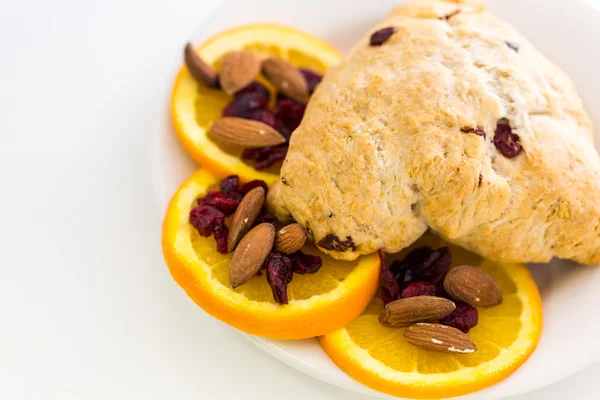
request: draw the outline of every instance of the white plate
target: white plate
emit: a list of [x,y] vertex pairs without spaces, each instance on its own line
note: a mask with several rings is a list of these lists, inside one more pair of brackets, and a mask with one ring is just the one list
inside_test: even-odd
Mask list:
[[[494,399],[526,392],[553,383],[574,373],[600,358],[600,313],[595,312],[595,305],[600,304],[600,272],[598,268],[577,266],[567,262],[555,261],[549,265],[533,265],[531,268],[540,287],[544,308],[544,331],[537,350],[519,370],[503,382],[463,398]],[[600,126],[600,13],[585,2],[569,0],[496,0],[487,2],[492,11],[514,25],[548,57],[570,74],[583,98],[596,126]],[[372,1],[348,0],[341,2],[330,0],[306,0],[302,2],[286,2],[279,0],[232,0],[223,2],[192,36],[192,42],[198,43],[213,33],[239,24],[270,21],[285,23],[301,28],[329,41],[343,50],[347,50],[370,26],[379,20],[398,2],[387,0]],[[251,341],[278,359],[305,373],[332,384],[357,392],[385,397],[352,380],[334,365],[320,348],[316,340],[280,341],[248,336]],[[159,202],[165,209],[169,199],[179,185],[197,167],[182,150],[176,140],[169,121],[165,118],[163,134],[156,138],[153,156],[153,178]]]

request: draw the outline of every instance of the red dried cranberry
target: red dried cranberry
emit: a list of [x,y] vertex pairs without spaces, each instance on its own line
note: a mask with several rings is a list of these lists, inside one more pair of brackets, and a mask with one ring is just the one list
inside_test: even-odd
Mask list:
[[235,97],[224,109],[222,115],[225,116],[233,116],[243,118],[250,118],[254,110],[267,108],[269,103],[270,95],[268,89],[259,83],[253,82],[236,93]]
[[190,224],[196,228],[201,236],[208,237],[214,232],[215,227],[224,225],[225,215],[220,211],[214,207],[206,205],[201,205],[203,206],[196,207],[191,210],[189,217]]
[[478,322],[478,313],[477,309],[467,304],[463,303],[456,303],[456,309],[450,314],[444,318],[440,319],[440,323],[445,325],[454,327],[460,330],[465,333],[468,333],[470,329],[476,326]]
[[292,261],[292,266],[293,272],[300,274],[312,274],[316,273],[320,269],[322,265],[322,261],[321,257],[312,255],[304,254],[301,250],[296,252],[289,257]]
[[[443,247],[434,251],[433,251],[420,263],[413,264],[412,269],[412,278],[416,280],[422,280],[429,281],[435,284],[441,283],[446,275],[451,264],[451,254],[448,247]],[[422,255],[425,253],[419,253]]]
[[253,180],[243,185],[240,189],[240,193],[244,194],[244,195],[256,187],[263,187],[265,194],[268,192],[268,186],[265,181],[261,180]]
[[520,139],[518,135],[512,133],[512,129],[509,124],[508,120],[502,119],[498,121],[493,140],[495,147],[499,150],[501,154],[507,158],[512,158],[517,156],[522,150],[522,146],[518,139]]
[[401,298],[405,298],[419,296],[436,296],[436,287],[432,283],[425,281],[417,281],[411,283],[402,290]]
[[440,283],[435,286],[435,296],[445,298],[451,300],[453,300],[449,294],[448,294],[443,285],[443,283]]
[[276,121],[276,128],[285,137],[289,139],[292,133],[299,125],[303,117],[306,108],[306,104],[300,103],[279,94],[275,113]]
[[391,270],[389,269],[383,253],[380,249],[379,253],[380,263],[380,279],[382,284],[381,289],[381,293],[383,304],[385,305],[392,301],[399,299],[401,296],[401,292],[400,287],[393,274]]
[[259,109],[252,111],[252,112],[249,117],[249,119],[250,119],[262,122],[274,128],[276,128],[276,120],[274,115],[270,112],[265,110]]
[[280,304],[288,304],[287,289],[287,285],[291,282],[293,277],[291,261],[287,256],[277,253],[270,253],[265,262],[267,276],[267,280],[272,290],[274,300]]
[[317,243],[318,246],[327,250],[332,250],[339,251],[343,252],[348,250],[355,251],[356,247],[351,237],[347,235],[346,239],[342,241],[340,238],[332,234],[328,234]]
[[265,97],[267,100],[267,104],[270,97],[270,93],[268,89],[263,85],[257,82],[253,82],[248,85],[236,93],[236,97],[238,97],[246,94],[250,94],[254,95],[258,98],[260,98],[264,101]]
[[313,71],[306,69],[300,69],[300,71],[304,77],[307,83],[309,91],[312,95],[316,88],[323,78],[322,75],[318,74]]
[[202,206],[206,205],[216,208],[227,216],[232,215],[235,211],[241,201],[242,197],[239,193],[234,192],[226,193],[222,191],[218,190],[211,190],[202,198],[198,199],[198,205]]
[[239,176],[235,175],[232,175],[227,177],[220,182],[220,188],[222,192],[226,193],[237,192],[239,187],[240,181]]
[[222,254],[227,254],[228,252],[227,248],[228,242],[228,237],[229,231],[228,227],[224,224],[220,225],[221,226],[216,226],[214,230],[214,236],[216,243],[217,251]]
[[255,161],[253,165],[254,169],[258,170],[262,170],[270,167],[276,164],[276,163],[284,160],[287,154],[288,148],[287,146],[281,146],[277,147],[268,147],[256,149],[246,149],[242,154],[242,158],[246,160],[253,160]]
[[370,45],[373,46],[379,46],[386,42],[397,30],[397,28],[395,27],[388,27],[379,30],[373,33],[370,38]]

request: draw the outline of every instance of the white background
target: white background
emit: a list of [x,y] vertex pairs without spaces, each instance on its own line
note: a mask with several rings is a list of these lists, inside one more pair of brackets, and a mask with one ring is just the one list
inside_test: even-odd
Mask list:
[[[167,112],[167,94],[181,59],[182,45],[213,5],[208,0],[127,0],[95,2],[68,0],[1,0],[0,11],[0,399],[316,399],[355,399],[363,398],[305,376],[264,354],[235,331],[202,313],[174,283],[162,261],[159,243],[161,210],[155,202],[150,173],[150,145],[158,128],[156,115]],[[562,382],[514,399],[589,399],[600,390],[600,365],[596,365]]]

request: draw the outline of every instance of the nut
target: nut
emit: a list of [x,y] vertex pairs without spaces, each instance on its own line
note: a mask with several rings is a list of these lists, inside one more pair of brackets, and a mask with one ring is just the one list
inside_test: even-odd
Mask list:
[[233,255],[229,273],[229,281],[232,287],[235,288],[245,283],[253,277],[261,268],[264,262],[271,251],[274,241],[275,233],[275,229],[273,225],[268,223],[263,223],[258,225],[251,230],[242,238]]
[[458,301],[462,301],[472,306],[490,307],[502,303],[502,294],[501,290],[494,280],[486,273],[477,268],[467,265],[463,265],[450,270],[444,280],[444,288],[452,298]]
[[220,76],[220,83],[223,90],[228,94],[233,94],[246,86],[252,82],[260,72],[261,68],[261,61],[259,56],[249,51],[235,51],[227,54],[223,60]]
[[234,215],[230,230],[228,236],[228,246],[227,251],[232,252],[235,248],[240,240],[248,231],[255,221],[264,203],[265,197],[265,190],[261,187],[256,187],[247,193],[241,201]]
[[403,334],[407,341],[413,345],[422,349],[439,352],[454,353],[472,353],[477,350],[476,346],[466,334],[455,328],[446,325],[427,323],[417,323],[406,329]]
[[306,232],[302,226],[296,223],[294,223],[284,227],[277,232],[275,243],[275,251],[285,254],[291,254],[301,249],[306,241],[307,237]]
[[379,321],[382,325],[390,327],[407,327],[417,322],[438,320],[450,314],[456,307],[453,302],[444,298],[432,296],[416,296],[407,298],[395,300],[385,305],[384,310],[379,317]]
[[259,148],[278,145],[285,143],[285,138],[272,127],[262,122],[234,117],[224,117],[214,123],[208,133],[210,138],[222,144],[247,148]]
[[267,78],[280,92],[294,100],[303,103],[307,101],[309,95],[308,84],[299,69],[281,58],[271,57],[263,61],[262,66],[262,72]]
[[184,60],[190,74],[200,83],[213,88],[218,88],[218,76],[212,67],[205,63],[194,49],[190,42],[186,44],[184,51]]

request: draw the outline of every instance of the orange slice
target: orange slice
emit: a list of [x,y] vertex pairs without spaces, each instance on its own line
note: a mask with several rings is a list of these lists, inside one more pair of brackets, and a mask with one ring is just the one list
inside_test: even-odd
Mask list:
[[[534,350],[540,338],[542,327],[541,299],[536,285],[526,267],[520,264],[508,264],[486,261],[475,255],[457,247],[451,246],[453,265],[469,264],[482,269],[495,279],[503,291],[504,300],[500,305],[489,308],[479,308],[479,323],[468,334],[479,349],[473,354],[451,354],[426,351],[410,345],[403,337],[404,328],[386,328],[379,323],[377,318],[383,307],[380,297],[376,296],[363,314],[344,328],[320,338],[321,345],[336,364],[356,380],[376,390],[400,397],[419,398],[435,398],[452,397],[473,392],[496,383],[507,377],[521,365]],[[427,238],[420,241],[418,245],[423,246],[425,241],[434,248],[444,245],[439,238]]]
[[[173,90],[171,104],[172,117],[177,135],[184,147],[192,158],[219,177],[237,174],[244,182],[259,178],[270,184],[278,178],[278,171],[258,171],[241,159],[242,149],[224,149],[208,139],[206,134],[211,125],[221,117],[222,109],[234,98],[219,90],[211,89],[196,82],[184,66],[178,74]],[[299,67],[306,68],[322,73],[341,59],[340,53],[329,44],[306,33],[290,27],[272,24],[257,24],[244,26],[221,33],[209,39],[198,47],[197,51],[204,60],[219,70],[223,56],[231,51],[243,49],[258,53],[261,57],[276,56],[285,59]],[[258,81],[273,91],[273,87],[261,76]]]
[[162,246],[166,262],[175,280],[198,305],[211,315],[247,333],[281,339],[298,339],[312,337],[331,332],[346,325],[360,314],[370,302],[377,289],[380,265],[377,255],[365,256],[351,262],[335,260],[319,252],[316,248],[305,246],[303,252],[321,255],[324,264],[317,273],[304,275],[295,274],[288,288],[289,305],[280,305],[275,303],[264,273],[253,277],[250,281],[234,289],[230,286],[228,278],[231,254],[223,255],[217,252],[214,238],[201,237],[188,221],[189,213],[197,198],[203,196],[210,187],[218,185],[219,179],[201,168],[185,182],[174,196],[167,211],[163,226]]

